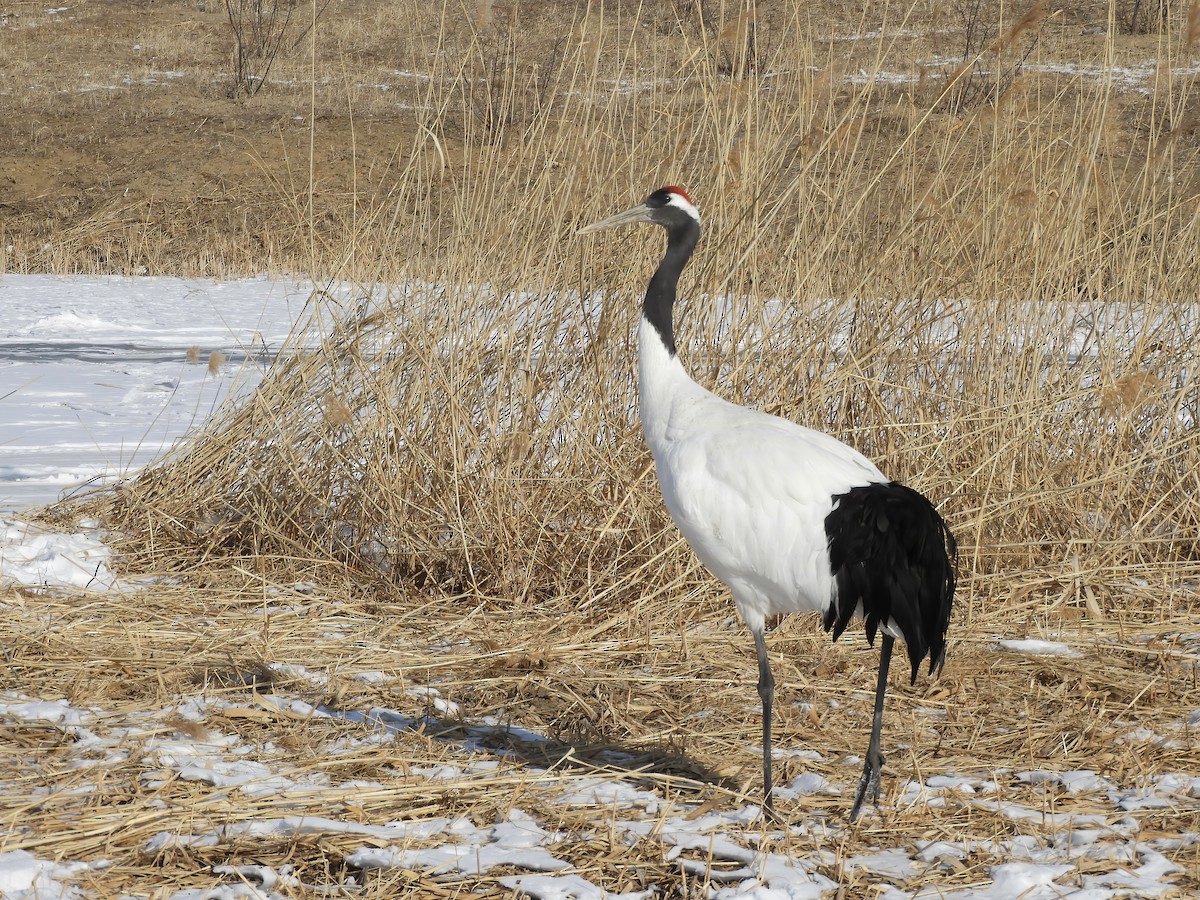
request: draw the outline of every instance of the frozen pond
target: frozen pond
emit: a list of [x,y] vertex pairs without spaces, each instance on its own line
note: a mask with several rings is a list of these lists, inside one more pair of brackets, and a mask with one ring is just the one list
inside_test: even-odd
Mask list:
[[37,275],[0,276],[0,512],[51,502],[80,484],[114,478],[157,457],[191,429],[205,422],[224,399],[250,390],[259,382],[263,366],[284,346],[294,323],[303,316],[313,285],[259,278],[223,282],[169,277],[64,277]]

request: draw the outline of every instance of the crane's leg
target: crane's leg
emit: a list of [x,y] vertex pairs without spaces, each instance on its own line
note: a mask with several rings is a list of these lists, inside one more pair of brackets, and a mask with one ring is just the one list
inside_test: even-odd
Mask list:
[[888,673],[894,642],[894,638],[884,632],[882,636],[880,662],[871,735],[863,772],[850,816],[851,821],[858,820],[863,802],[869,796],[872,803],[877,802],[880,790],[880,782],[881,770],[885,760],[880,748],[881,730]]
[[764,633],[761,628],[753,631],[759,669],[758,692],[762,702],[763,739],[762,737],[764,808],[769,812],[773,812],[772,787],[773,789],[771,740],[772,730],[772,709],[774,686],[774,680],[770,667]]

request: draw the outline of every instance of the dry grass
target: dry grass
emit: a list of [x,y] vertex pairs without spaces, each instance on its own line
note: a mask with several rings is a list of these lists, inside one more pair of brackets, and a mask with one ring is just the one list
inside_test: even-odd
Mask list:
[[[357,873],[342,860],[366,839],[333,833],[221,840],[217,845],[144,852],[156,834],[204,834],[245,821],[316,815],[363,824],[461,814],[486,825],[514,808],[539,809],[546,827],[574,836],[556,849],[586,877],[617,891],[688,882],[652,839],[631,847],[601,826],[590,811],[546,802],[584,778],[599,775],[658,790],[667,801],[657,815],[679,814],[679,804],[705,802],[719,809],[753,800],[759,787],[752,654],[738,623],[706,601],[684,622],[674,597],[645,602],[606,620],[562,606],[496,609],[474,598],[460,598],[451,629],[445,601],[382,603],[370,593],[342,588],[297,591],[217,570],[215,588],[156,588],[135,605],[126,597],[7,596],[6,637],[20,630],[2,685],[100,711],[93,733],[131,732],[123,754],[106,753],[104,763],[72,730],[48,724],[5,727],[7,805],[5,849],[25,848],[44,856],[115,861],[83,883],[102,896],[137,883],[179,888],[212,884],[212,865],[292,862],[306,882],[328,883]],[[1049,614],[1081,656],[1045,659],[995,651],[987,629],[959,629],[944,674],[934,685],[895,683],[885,738],[892,751],[886,788],[891,802],[901,778],[948,773],[994,776],[1004,803],[1061,814],[1102,811],[1095,797],[1023,783],[1014,774],[1024,769],[1096,770],[1122,786],[1168,771],[1196,772],[1200,755],[1177,723],[1200,703],[1194,649],[1165,633],[1192,627],[1185,616],[1151,629],[1128,623],[1082,627]],[[781,686],[780,743],[819,751],[825,761],[780,761],[784,779],[807,770],[846,783],[845,753],[861,750],[869,715],[872,654],[851,640],[830,647],[810,621],[794,621],[773,633],[772,648]],[[820,849],[833,853],[820,870],[854,891],[875,883],[867,873],[844,870],[845,861],[872,848],[1055,832],[1050,824],[1023,823],[973,805],[966,796],[944,808],[914,806],[892,809],[844,836],[777,836],[768,848],[807,857]],[[148,735],[189,741],[233,735],[297,786],[258,798],[178,777],[160,759]],[[494,759],[485,750],[463,751],[464,727],[402,692],[405,684],[433,684],[472,717],[507,708],[521,726],[552,737],[536,744],[495,734],[492,746],[510,751],[499,771],[432,781],[413,769]],[[379,744],[362,725],[298,716],[277,707],[275,695],[364,712],[379,705],[426,721]],[[367,876],[364,896],[392,896],[402,883],[410,893],[496,889],[495,876],[455,881],[413,871]],[[1187,803],[1134,813],[1144,836],[1194,833],[1200,823]],[[817,796],[783,804],[782,813],[797,820],[845,815],[845,797]],[[188,697],[233,701],[198,722],[177,716],[170,705]],[[943,888],[976,884],[988,874],[985,856],[937,878]],[[1200,885],[1194,845],[1168,854],[1191,873],[1177,880],[1182,897]],[[281,662],[329,675],[323,686],[273,670]],[[1179,739],[1175,745],[1122,737],[1138,726]],[[397,680],[366,685],[354,675],[383,669]],[[626,754],[618,764],[604,754],[614,748]]]
[[[754,788],[756,719],[750,648],[717,587],[697,565],[666,518],[635,418],[632,330],[641,289],[660,248],[652,233],[581,243],[572,231],[670,181],[685,184],[702,205],[707,229],[680,305],[683,356],[698,380],[724,395],[835,433],[937,500],[960,539],[964,571],[945,673],[934,685],[896,686],[887,742],[910,738],[910,758],[892,755],[895,771],[928,773],[1030,768],[1098,768],[1115,778],[1200,768],[1194,734],[1172,749],[1113,741],[1133,722],[1161,731],[1199,706],[1194,653],[1177,639],[1196,619],[1200,560],[1200,400],[1196,372],[1200,176],[1195,79],[1175,53],[1189,35],[1165,33],[1158,48],[1165,64],[1131,91],[1109,78],[1053,73],[1037,64],[1115,62],[1141,50],[1111,34],[1090,45],[1042,5],[996,27],[1003,44],[1040,37],[1019,79],[959,116],[946,112],[946,92],[981,68],[917,73],[911,61],[943,37],[882,37],[849,43],[815,38],[878,25],[787,5],[714,22],[591,8],[570,23],[488,2],[466,11],[420,12],[431,28],[408,30],[386,65],[428,77],[404,80],[399,141],[363,75],[387,12],[337,20],[316,35],[316,57],[280,59],[273,74],[304,83],[290,97],[304,127],[281,126],[272,163],[258,137],[247,142],[271,185],[238,201],[245,231],[208,219],[218,250],[146,223],[138,205],[89,214],[25,267],[85,268],[97,241],[118,270],[146,263],[131,236],[157,248],[150,270],[179,259],[202,271],[283,266],[368,286],[356,310],[314,294],[308,349],[283,354],[256,395],[140,477],[50,515],[98,515],[114,532],[128,570],[171,574],[187,587],[154,591],[165,624],[149,626],[120,599],[101,597],[55,610],[66,631],[17,645],[7,687],[30,685],[112,708],[154,709],[200,673],[278,661],[328,671],[338,703],[379,703],[342,674],[365,668],[434,677],[473,716],[520,705],[522,722],[579,749],[612,745],[645,751],[653,784],[725,803]],[[827,700],[870,682],[871,655],[852,639],[832,647],[801,618],[771,636],[780,680],[796,698]],[[506,804],[489,785],[412,786],[362,759],[388,790],[340,809],[378,822],[407,790],[414,809],[489,817]],[[21,806],[35,834],[79,841],[74,852],[121,855],[161,826],[154,812],[82,833],[63,823],[99,797],[37,808]],[[864,717],[818,707],[815,715],[784,711],[779,743],[812,746],[834,759],[862,743]],[[1011,823],[955,808],[900,812],[877,826],[895,838],[1005,834]],[[1048,661],[990,652],[996,636],[1063,634],[1084,656]],[[633,868],[662,866],[650,847],[592,847],[607,885],[634,887]],[[263,590],[313,579],[323,587],[295,618],[267,616]],[[235,723],[294,749],[303,768],[311,735],[292,722]],[[265,814],[252,805],[207,807],[190,794],[170,801],[212,821]],[[107,874],[186,871],[204,859],[127,862]],[[317,867],[339,859],[335,842],[279,848]],[[1147,820],[1147,829],[1196,831],[1195,812],[1175,810]],[[346,614],[363,641],[321,638],[320,624]],[[401,742],[414,759],[437,759],[441,745],[416,732]],[[836,850],[843,856],[883,839],[870,824]],[[465,640],[461,653],[427,651],[449,632]],[[931,27],[916,8],[897,10],[906,30]],[[946,711],[931,740],[922,707]],[[915,76],[902,86],[871,75],[896,70]],[[866,691],[849,697],[850,711],[866,714]],[[1194,873],[1194,848],[1176,855]]]

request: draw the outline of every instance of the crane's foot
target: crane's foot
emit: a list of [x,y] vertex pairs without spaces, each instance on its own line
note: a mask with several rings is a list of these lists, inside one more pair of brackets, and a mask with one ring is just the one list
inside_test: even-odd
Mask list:
[[764,798],[760,811],[762,821],[765,825],[785,827],[790,824],[789,820],[779,811],[771,794],[766,794]]
[[850,815],[850,821],[855,822],[859,818],[864,800],[868,799],[873,804],[877,804],[880,793],[881,772],[885,759],[882,753],[868,751],[855,799]]

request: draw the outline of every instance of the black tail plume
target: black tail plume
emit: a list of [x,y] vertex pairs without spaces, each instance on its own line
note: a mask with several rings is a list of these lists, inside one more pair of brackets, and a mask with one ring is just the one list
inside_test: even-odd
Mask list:
[[957,544],[950,530],[931,502],[918,492],[897,482],[862,485],[834,497],[834,508],[825,519],[825,527],[837,595],[824,616],[824,627],[838,639],[856,612],[863,616],[868,640],[872,645],[879,626],[891,623],[906,643],[914,683],[921,661],[928,655],[930,674],[942,669],[945,641],[957,579]]

